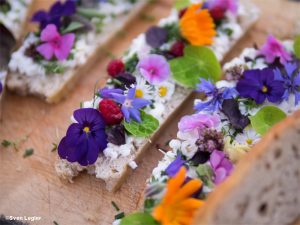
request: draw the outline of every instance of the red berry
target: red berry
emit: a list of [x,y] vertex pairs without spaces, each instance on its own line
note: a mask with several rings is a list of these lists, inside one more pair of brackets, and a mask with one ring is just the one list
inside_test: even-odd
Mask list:
[[120,60],[118,59],[117,59],[110,61],[110,62],[107,67],[107,71],[110,76],[115,77],[119,74],[125,71],[125,67],[124,63]]
[[178,14],[179,18],[182,18],[185,13],[187,10],[187,8],[184,8],[180,10]]
[[184,48],[185,46],[183,41],[179,41],[175,42],[172,46],[170,51],[172,55],[176,56],[177,57],[183,56],[184,54]]
[[216,20],[217,22],[223,19],[225,15],[225,10],[221,7],[214,7],[214,8],[210,10],[210,13],[211,15],[215,22]]
[[101,113],[107,125],[113,125],[120,124],[123,119],[123,115],[119,106],[112,100],[108,99],[103,99],[99,104],[99,110]]

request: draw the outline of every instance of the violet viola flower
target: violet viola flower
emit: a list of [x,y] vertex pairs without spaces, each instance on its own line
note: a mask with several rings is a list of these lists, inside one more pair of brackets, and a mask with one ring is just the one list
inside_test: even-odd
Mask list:
[[233,14],[236,15],[238,8],[238,0],[209,0],[206,4],[209,9],[211,10],[215,8],[219,8],[225,11],[229,11]]
[[60,28],[61,24],[61,17],[65,16],[69,16],[75,13],[76,9],[76,6],[75,1],[71,0],[67,0],[64,4],[59,1],[53,4],[49,12],[47,12],[43,10],[38,11],[33,15],[32,20],[34,22],[39,22],[40,24],[40,29],[44,29],[48,24],[54,24],[57,26],[56,27]]
[[261,104],[265,101],[266,97],[270,102],[275,103],[280,102],[284,93],[284,87],[283,82],[275,79],[274,75],[273,70],[269,68],[266,68],[262,70],[257,69],[251,70],[246,70],[243,75],[243,78],[238,81],[236,89],[239,93],[241,97],[254,99],[257,104]]
[[46,27],[41,33],[41,39],[44,43],[40,44],[42,45],[37,46],[36,50],[46,59],[48,60],[52,59],[53,55],[60,61],[65,60],[68,56],[71,50],[75,40],[75,36],[73,33],[69,33],[62,36],[58,33],[56,26],[54,24],[50,24],[46,26]]
[[300,72],[296,63],[288,63],[284,65],[284,70],[280,71],[279,67],[274,70],[275,80],[278,80],[283,82],[285,91],[282,97],[284,100],[288,100],[290,94],[294,94],[295,96],[295,105],[297,105],[300,100]]
[[2,82],[0,80],[0,94],[1,94],[3,89]]
[[189,115],[182,117],[178,124],[179,131],[186,132],[193,130],[197,128],[201,129],[206,128],[217,127],[220,122],[220,117],[216,115],[202,114],[192,114],[194,115]]
[[210,164],[213,170],[214,174],[214,178],[213,182],[217,185],[224,181],[231,173],[233,169],[233,165],[226,157],[223,151],[215,150],[211,153],[210,160]]
[[182,155],[183,154],[179,153],[174,161],[167,167],[165,171],[168,176],[171,177],[175,176],[183,165],[187,162],[186,161],[182,159]]
[[154,54],[151,54],[141,59],[138,64],[137,67],[138,70],[150,84],[158,84],[168,79],[171,73],[170,68],[170,67],[167,61],[163,56]]
[[199,100],[195,103],[194,109],[198,112],[205,111],[209,112],[213,112],[220,109],[222,105],[223,100],[227,99],[231,99],[237,96],[238,94],[235,88],[226,87],[220,88],[218,88],[210,81],[200,78],[201,83],[197,85],[197,91],[205,94],[207,98],[205,101]]
[[113,98],[112,94],[119,94],[123,95],[124,91],[121,89],[111,88],[105,87],[101,89],[100,88],[99,93],[100,97],[104,99],[109,99]]
[[276,58],[279,58],[281,63],[284,64],[292,59],[291,55],[287,52],[284,47],[274,36],[270,35],[269,35],[266,42],[259,50],[259,55],[260,55],[264,56],[267,63],[273,63]]
[[97,159],[100,152],[104,150],[107,146],[107,136],[105,132],[105,123],[103,118],[100,112],[95,109],[91,108],[83,108],[75,111],[73,115],[77,123],[71,124],[67,131],[66,135],[59,144],[58,149],[58,153],[61,158],[66,160],[70,162],[77,162],[83,166],[94,164]]
[[120,104],[122,104],[121,110],[127,122],[131,122],[130,121],[131,118],[135,120],[140,123],[142,122],[140,116],[140,109],[150,104],[151,104],[151,102],[145,99],[141,98],[135,98],[136,90],[136,88],[132,88],[128,90],[128,92],[127,96],[121,95],[122,94],[112,93],[111,95],[114,100]]

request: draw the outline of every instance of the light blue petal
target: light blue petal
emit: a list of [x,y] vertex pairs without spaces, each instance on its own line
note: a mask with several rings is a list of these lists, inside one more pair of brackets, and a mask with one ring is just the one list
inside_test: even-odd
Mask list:
[[128,108],[124,106],[123,107],[122,105],[121,110],[125,118],[126,122],[130,122],[130,113]]
[[135,120],[140,123],[142,122],[140,117],[140,113],[139,110],[132,108],[129,109],[130,115],[134,120]]
[[133,108],[138,109],[142,108],[152,103],[148,100],[141,98],[137,98],[133,100],[132,103]]

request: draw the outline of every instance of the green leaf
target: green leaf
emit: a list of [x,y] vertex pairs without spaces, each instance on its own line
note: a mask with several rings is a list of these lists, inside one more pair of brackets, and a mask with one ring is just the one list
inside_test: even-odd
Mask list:
[[33,155],[34,151],[34,149],[30,148],[28,149],[26,149],[23,155],[23,158],[26,158],[32,155]]
[[189,87],[194,88],[199,82],[199,77],[212,80],[214,82],[218,81],[221,77],[221,68],[220,64],[217,59],[212,50],[206,47],[197,46],[193,46],[189,45],[184,50],[184,56],[179,58],[174,59],[169,61],[174,80],[183,85]]
[[120,224],[121,225],[158,225],[158,224],[150,214],[146,213],[133,213],[135,214],[131,214],[123,218]]
[[190,5],[190,0],[175,0],[175,7],[177,10],[181,10],[181,9],[185,8]]
[[209,165],[205,164],[201,164],[197,166],[196,172],[197,174],[201,180],[202,182],[203,180],[204,185],[210,187],[211,189],[214,185],[212,181],[213,173],[212,169]]
[[142,122],[140,123],[134,120],[132,120],[129,122],[124,121],[124,125],[126,130],[134,136],[139,137],[147,137],[151,135],[159,126],[159,121],[155,118],[152,116],[148,114],[143,111],[141,111],[141,118]]
[[85,26],[81,23],[79,22],[74,21],[76,22],[72,22],[68,25],[69,26],[65,28],[62,32],[63,33],[69,33],[76,30],[81,28]]
[[286,116],[285,112],[284,112],[280,109],[274,106],[265,106],[256,113],[255,115],[250,117],[251,124],[255,131],[261,135],[264,135],[271,127],[285,118]]
[[97,9],[89,8],[85,8],[77,7],[76,12],[77,10],[77,13],[89,19],[96,18],[102,19],[101,20],[105,18],[105,15],[101,14]]
[[294,43],[294,52],[296,56],[296,57],[300,59],[300,35],[299,35],[295,38]]

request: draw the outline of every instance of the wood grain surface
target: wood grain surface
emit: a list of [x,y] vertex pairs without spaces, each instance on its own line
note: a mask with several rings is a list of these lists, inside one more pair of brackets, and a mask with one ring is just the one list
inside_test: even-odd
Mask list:
[[[49,105],[36,98],[30,97],[22,97],[8,93],[5,97],[3,107],[3,120],[0,124],[0,141],[5,140],[15,141],[21,140],[17,147],[18,151],[11,147],[7,148],[0,146],[0,213],[9,216],[37,216],[42,218],[29,224],[53,225],[55,220],[59,225],[107,225],[111,224],[117,211],[111,206],[111,201],[115,201],[122,211],[129,212],[136,210],[143,191],[146,180],[162,155],[156,148],[166,148],[166,142],[176,135],[177,121],[181,116],[192,112],[192,98],[189,102],[189,106],[177,116],[169,127],[165,129],[162,136],[154,142],[148,153],[137,169],[132,173],[119,191],[115,193],[106,192],[104,183],[94,177],[87,174],[81,174],[72,185],[61,180],[55,175],[54,163],[58,153],[51,151],[53,143],[57,143],[64,134],[70,122],[70,116],[74,109],[78,108],[79,102],[91,99],[95,85],[101,86],[107,78],[105,68],[111,56],[120,56],[128,47],[133,38],[163,17],[169,14],[172,4],[172,0],[157,0],[150,4],[125,31],[120,33],[110,45],[103,49],[103,54],[99,56],[98,62],[85,74],[83,74],[79,82],[67,99],[56,105]],[[254,26],[225,59],[225,62],[236,56],[246,47],[251,47],[255,43],[262,44],[269,32],[282,39],[292,38],[296,33],[300,33],[300,3],[286,0],[253,0],[262,11],[258,23]],[[51,1],[45,0],[37,0],[34,8],[47,7]],[[34,155],[23,159],[24,150],[29,148],[34,148]]]

